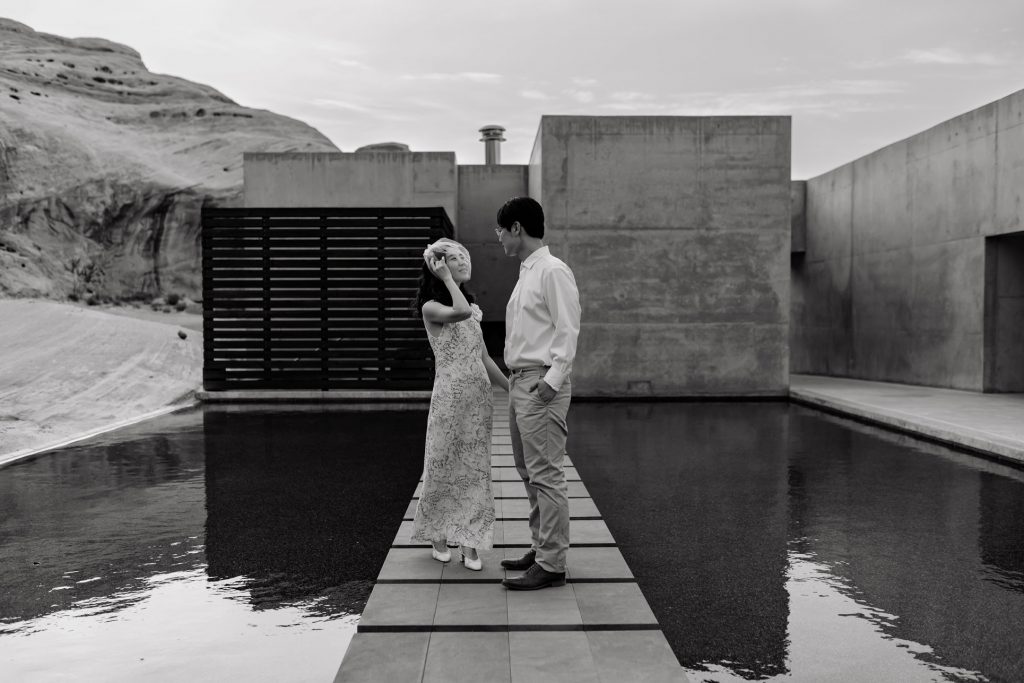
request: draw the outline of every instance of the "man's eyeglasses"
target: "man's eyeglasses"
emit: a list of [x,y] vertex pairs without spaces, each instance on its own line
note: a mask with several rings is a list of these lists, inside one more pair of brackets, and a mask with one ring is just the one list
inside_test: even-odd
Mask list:
[[509,227],[503,227],[499,225],[494,228],[495,234],[500,238],[502,231],[507,231],[511,233],[513,229],[518,225],[518,221],[512,223]]

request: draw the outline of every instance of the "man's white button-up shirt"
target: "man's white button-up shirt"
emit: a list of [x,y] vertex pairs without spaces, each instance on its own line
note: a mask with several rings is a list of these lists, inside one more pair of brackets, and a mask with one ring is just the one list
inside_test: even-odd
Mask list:
[[522,262],[518,280],[506,308],[506,340],[504,350],[504,360],[509,369],[537,366],[551,366],[543,380],[557,392],[571,372],[579,336],[581,311],[578,291],[572,271],[564,262],[550,254],[549,248],[545,246],[538,249]]

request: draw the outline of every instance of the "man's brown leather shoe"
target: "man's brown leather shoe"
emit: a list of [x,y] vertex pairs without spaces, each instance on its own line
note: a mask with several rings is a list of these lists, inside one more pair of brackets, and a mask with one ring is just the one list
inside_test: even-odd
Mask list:
[[507,569],[520,570],[528,570],[535,562],[536,556],[536,552],[532,549],[518,559],[505,559],[500,562],[501,566]]
[[506,588],[513,590],[534,590],[549,587],[556,587],[565,586],[565,572],[550,572],[546,570],[538,564],[534,563],[522,576],[503,580],[502,583]]

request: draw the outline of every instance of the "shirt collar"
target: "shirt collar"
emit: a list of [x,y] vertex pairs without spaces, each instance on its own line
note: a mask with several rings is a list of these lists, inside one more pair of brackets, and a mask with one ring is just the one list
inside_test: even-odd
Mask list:
[[521,263],[520,271],[531,269],[535,264],[545,256],[549,255],[549,246],[542,246],[535,251],[526,259]]

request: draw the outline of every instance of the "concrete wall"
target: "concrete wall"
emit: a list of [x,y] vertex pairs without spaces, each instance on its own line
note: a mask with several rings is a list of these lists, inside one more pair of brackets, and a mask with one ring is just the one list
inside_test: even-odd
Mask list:
[[249,207],[364,207],[371,206],[413,207],[442,206],[453,222],[457,227],[457,178],[454,152],[391,152],[369,151],[357,153],[245,153],[244,158],[244,206]]
[[1021,198],[1024,185],[1024,94],[1024,90],[807,181],[805,254],[793,262],[792,371],[977,390],[984,389],[985,237],[1021,230]]
[[494,232],[497,211],[509,198],[527,194],[528,167],[524,165],[459,165],[458,170],[458,229],[455,235],[469,250],[473,263],[473,273],[469,288],[475,295],[484,315],[484,321],[504,323],[505,307],[518,277],[519,263],[517,259],[507,257],[500,245]]
[[583,324],[573,377],[575,394],[586,396],[643,395],[665,396],[785,395],[788,385],[788,347],[790,224],[790,119],[786,117],[584,117],[544,116],[530,165],[530,193],[544,204],[552,252],[572,266],[579,286],[583,309]]

